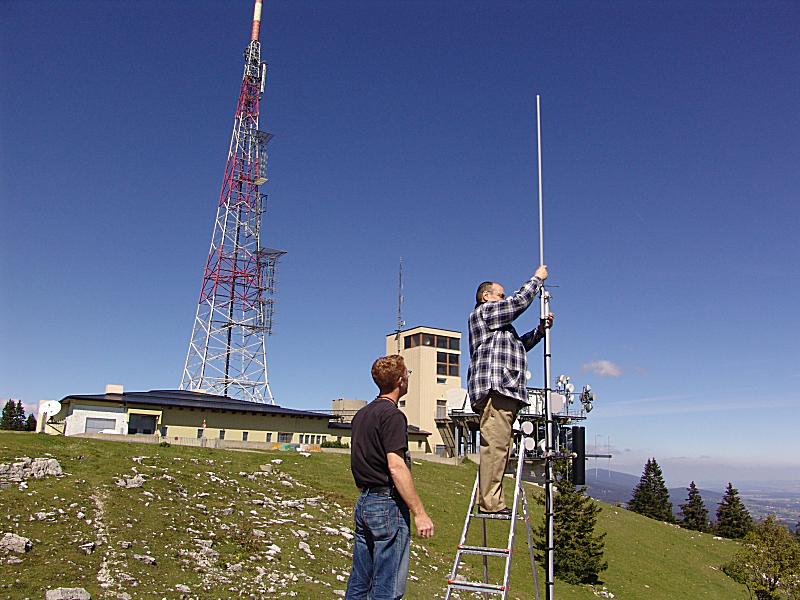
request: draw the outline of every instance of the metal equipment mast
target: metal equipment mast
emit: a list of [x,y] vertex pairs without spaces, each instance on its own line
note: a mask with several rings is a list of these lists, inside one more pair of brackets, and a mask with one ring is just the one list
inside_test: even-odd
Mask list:
[[265,84],[266,64],[261,61],[260,33],[262,1],[255,0],[250,42],[244,52],[244,70],[212,236],[191,337],[180,385],[180,389],[202,389],[209,392],[255,402],[274,404],[267,373],[266,338],[271,332],[276,262],[284,252],[260,246],[261,224],[267,197],[260,189],[267,181],[267,144],[273,135],[259,130],[259,107]]

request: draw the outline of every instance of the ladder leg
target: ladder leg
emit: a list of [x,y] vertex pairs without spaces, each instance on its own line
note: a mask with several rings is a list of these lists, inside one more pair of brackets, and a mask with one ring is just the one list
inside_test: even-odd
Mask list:
[[[483,555],[483,582],[488,584],[488,557]],[[482,528],[483,546],[487,547],[488,545],[486,520],[482,520]],[[484,599],[488,600],[489,596],[489,593],[484,593]]]
[[524,519],[526,527],[527,540],[533,579],[533,584],[535,592],[535,596],[536,600],[540,600],[540,595],[537,570],[535,561],[534,546],[531,530],[532,526],[524,487],[521,487],[522,502],[523,504]]
[[[477,497],[479,476],[476,472],[476,476],[472,491],[468,508],[459,544],[459,548],[465,544],[468,533],[470,520]],[[460,550],[457,550],[452,569],[450,573],[449,581],[453,581],[457,576],[458,567],[460,563],[461,555]],[[445,600],[450,600],[452,589],[448,584]]]

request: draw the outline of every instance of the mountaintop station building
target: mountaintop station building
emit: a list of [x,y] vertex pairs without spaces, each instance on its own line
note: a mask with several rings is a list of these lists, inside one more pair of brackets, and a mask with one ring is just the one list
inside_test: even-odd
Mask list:
[[[69,395],[61,400],[59,413],[45,416],[46,401],[40,402],[39,415],[40,431],[52,434],[89,436],[93,437],[134,436],[145,442],[164,441],[176,444],[234,448],[259,447],[269,449],[286,449],[295,448],[318,449],[323,442],[350,443],[351,425],[340,418],[324,412],[298,410],[267,404],[256,403],[200,392],[181,390],[154,390],[146,392],[125,392],[122,386],[108,385],[104,394],[90,395]],[[429,433],[411,425],[408,430],[410,451],[425,452]]]

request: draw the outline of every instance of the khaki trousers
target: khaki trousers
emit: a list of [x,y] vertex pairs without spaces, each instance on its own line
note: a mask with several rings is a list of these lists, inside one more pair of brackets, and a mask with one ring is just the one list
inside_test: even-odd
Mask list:
[[512,442],[512,426],[520,406],[519,401],[491,392],[481,416],[480,427],[479,501],[479,507],[486,512],[495,512],[506,508],[503,493],[503,478],[510,454]]

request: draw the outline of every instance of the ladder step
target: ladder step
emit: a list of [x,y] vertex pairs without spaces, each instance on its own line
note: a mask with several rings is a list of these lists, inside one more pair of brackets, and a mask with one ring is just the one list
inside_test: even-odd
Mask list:
[[511,520],[512,515],[508,514],[486,513],[475,512],[470,515],[470,518],[488,519],[501,520]]
[[479,546],[460,545],[456,548],[461,551],[462,554],[466,554],[488,556],[499,556],[503,557],[508,555],[510,553],[508,549],[504,548],[483,547]]
[[449,580],[448,585],[450,588],[464,590],[466,591],[499,594],[503,594],[506,590],[506,586],[478,582],[474,582],[458,580]]

